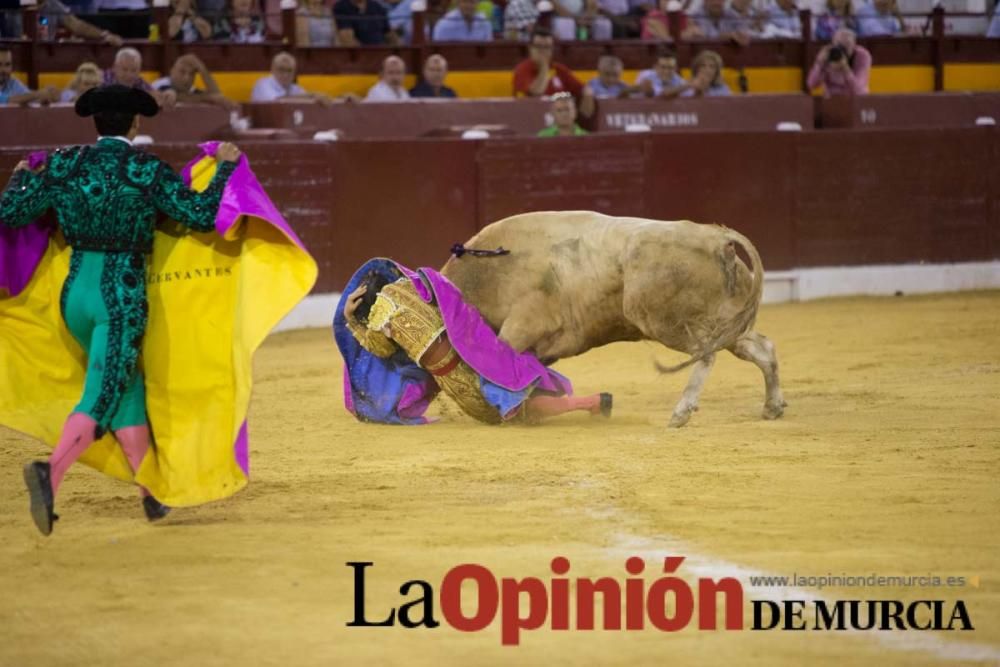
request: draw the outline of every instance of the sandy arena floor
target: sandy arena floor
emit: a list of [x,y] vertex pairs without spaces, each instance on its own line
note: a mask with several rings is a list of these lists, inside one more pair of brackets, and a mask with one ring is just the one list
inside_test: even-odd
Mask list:
[[[70,471],[57,507],[62,517],[52,538],[39,537],[29,519],[20,465],[46,448],[0,428],[0,666],[55,665],[409,665],[536,664],[903,665],[1000,662],[1000,291],[944,296],[838,300],[764,307],[757,326],[777,344],[788,411],[777,423],[760,420],[764,384],[756,367],[721,354],[691,424],[678,432],[664,428],[687,375],[658,378],[650,360],[680,361],[681,357],[649,343],[617,344],[559,364],[582,392],[612,390],[617,406],[610,422],[573,414],[536,427],[478,425],[442,403],[443,424],[406,428],[359,424],[342,408],[340,359],[328,330],[274,335],[258,354],[251,431],[253,480],[247,490],[227,502],[175,512],[163,525],[148,526],[132,489],[81,466]],[[351,628],[354,579],[345,561],[374,561],[368,577],[368,614],[375,620],[403,602],[397,588],[409,579],[426,579],[438,590],[445,572],[463,562],[483,563],[497,576],[550,578],[549,561],[560,554],[572,561],[570,576],[625,578],[624,559],[643,555],[654,578],[665,554],[687,556],[678,573],[692,582],[700,576],[740,578],[748,600],[820,596],[831,599],[965,600],[975,632],[734,632],[688,629],[680,633],[526,630],[519,647],[501,647],[499,618],[483,632],[463,633],[453,629]],[[749,587],[749,574],[949,575],[969,577],[964,588],[854,588],[793,590]]]

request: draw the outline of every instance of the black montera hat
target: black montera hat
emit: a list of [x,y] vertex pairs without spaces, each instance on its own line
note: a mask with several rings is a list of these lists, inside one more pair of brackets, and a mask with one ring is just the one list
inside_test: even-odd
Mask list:
[[78,98],[75,104],[75,111],[80,116],[85,117],[104,112],[122,112],[152,117],[158,113],[159,107],[154,98],[148,93],[140,89],[127,87],[119,84],[113,84],[93,88],[87,91]]

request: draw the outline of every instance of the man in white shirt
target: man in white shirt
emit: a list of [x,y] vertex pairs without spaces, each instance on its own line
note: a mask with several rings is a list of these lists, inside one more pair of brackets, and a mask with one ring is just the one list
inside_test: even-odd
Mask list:
[[[172,66],[169,76],[158,79],[151,84],[153,90],[162,93],[173,91],[176,97],[176,101],[182,103],[211,104],[223,107],[229,111],[239,111],[239,105],[223,95],[213,76],[201,60],[195,54],[186,54],[179,57]],[[195,86],[196,75],[200,75],[206,87],[205,91]]]
[[801,22],[795,0],[776,0],[766,11],[767,19],[760,37],[767,38],[801,39]]
[[855,11],[859,37],[894,36],[902,34],[904,25],[902,16],[895,0],[874,0],[870,2],[864,2]]
[[493,40],[493,29],[489,20],[482,14],[477,11],[477,0],[458,0],[456,8],[448,12],[438,20],[434,27],[433,34],[433,40],[437,42],[488,42]]
[[370,89],[364,101],[388,102],[407,101],[411,98],[404,85],[405,71],[405,63],[400,57],[392,55],[386,58],[383,62],[380,80]]
[[112,67],[104,72],[103,83],[107,85],[117,84],[132,88],[138,88],[152,95],[160,107],[172,107],[177,101],[176,94],[172,91],[166,91],[162,92],[154,90],[142,76],[142,60],[141,53],[133,47],[123,47],[116,52]]
[[315,101],[325,106],[332,103],[331,97],[321,93],[309,93],[295,82],[297,66],[295,58],[287,52],[280,52],[272,58],[271,75],[260,79],[254,85],[251,96],[251,102],[264,102],[292,100],[303,101]]
[[658,54],[657,59],[652,68],[641,71],[636,79],[636,85],[642,96],[655,98],[672,99],[680,95],[687,88],[687,82],[678,72],[678,64],[676,54],[671,51],[665,50]]

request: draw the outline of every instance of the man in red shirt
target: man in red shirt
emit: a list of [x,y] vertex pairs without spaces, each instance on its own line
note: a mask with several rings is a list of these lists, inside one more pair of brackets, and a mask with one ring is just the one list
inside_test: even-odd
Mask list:
[[550,96],[562,92],[568,92],[578,99],[579,112],[583,116],[592,116],[594,109],[594,98],[593,91],[579,80],[566,65],[552,61],[555,40],[549,30],[542,28],[533,29],[529,51],[529,57],[516,66],[513,73],[513,93],[515,97],[533,97]]

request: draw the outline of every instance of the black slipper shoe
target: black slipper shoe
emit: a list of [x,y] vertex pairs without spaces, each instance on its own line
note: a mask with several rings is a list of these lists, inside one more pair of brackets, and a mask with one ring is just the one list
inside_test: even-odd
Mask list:
[[147,519],[151,522],[157,521],[167,516],[171,510],[169,506],[162,504],[158,500],[151,496],[145,496],[142,502]]
[[50,535],[53,529],[53,522],[59,518],[54,512],[54,500],[51,483],[50,466],[47,462],[34,461],[25,465],[23,469],[24,480],[30,496],[30,512],[37,528],[44,535]]
[[613,395],[610,393],[600,393],[600,414],[606,418],[610,418],[613,405]]

